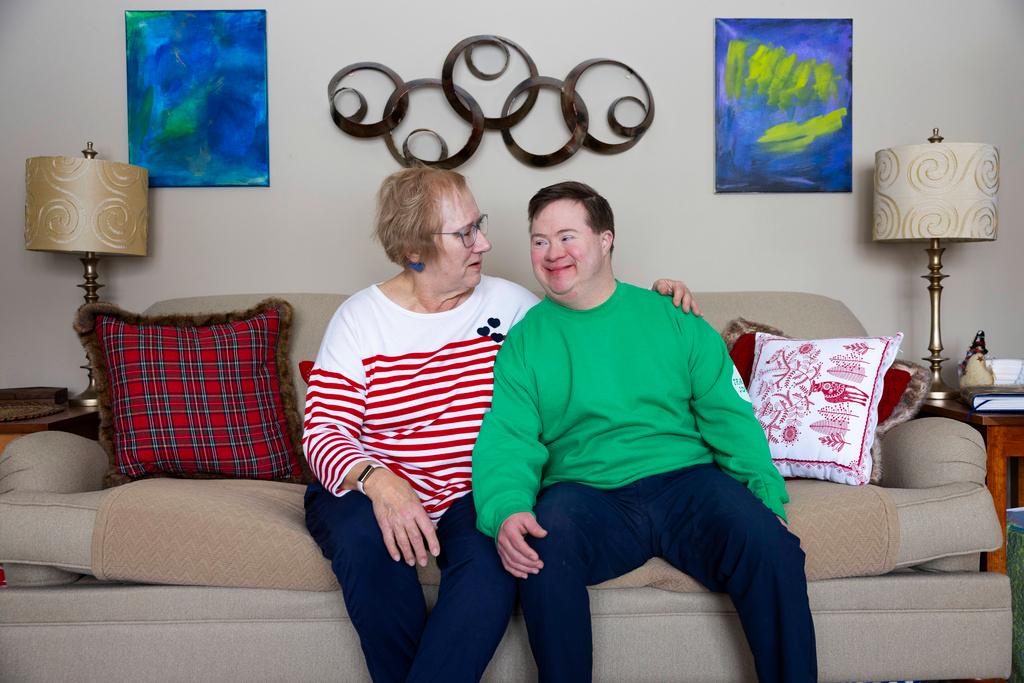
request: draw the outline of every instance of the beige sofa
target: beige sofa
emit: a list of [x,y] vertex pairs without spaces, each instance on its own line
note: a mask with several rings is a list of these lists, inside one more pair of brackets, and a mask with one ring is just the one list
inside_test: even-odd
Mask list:
[[[11,585],[0,591],[0,681],[355,681],[368,679],[357,640],[328,567],[303,527],[301,485],[259,482],[140,482],[105,491],[100,486],[107,459],[97,443],[68,434],[44,433],[13,441],[0,460],[0,557]],[[977,572],[979,552],[999,547],[1001,536],[990,495],[984,486],[985,452],[978,435],[968,427],[939,417],[910,421],[891,430],[883,440],[884,473],[881,485],[860,489],[823,482],[789,482],[794,499],[787,511],[808,552],[809,591],[816,629],[820,675],[823,681],[1008,677],[1011,654],[1010,588],[1005,575]],[[728,597],[703,591],[685,576],[656,562],[591,592],[597,681],[732,681],[754,679],[751,656]],[[700,294],[707,319],[719,329],[737,315],[777,326],[795,336],[819,337],[865,334],[861,325],[842,303],[813,294],[760,292]],[[295,308],[291,355],[294,362],[314,358],[326,322],[344,297],[324,294],[285,294]],[[487,681],[532,680],[535,674],[521,618],[516,615],[487,673]],[[263,298],[262,294],[170,300],[154,305],[149,314],[242,309]],[[133,538],[116,523],[114,492],[121,501],[135,499],[134,515],[156,520]],[[422,574],[429,602],[436,595],[436,570]]]

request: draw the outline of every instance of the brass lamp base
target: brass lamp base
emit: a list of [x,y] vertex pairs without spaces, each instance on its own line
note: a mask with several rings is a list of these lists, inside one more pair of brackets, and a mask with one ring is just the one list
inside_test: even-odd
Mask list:
[[[94,252],[87,252],[81,260],[84,270],[84,283],[76,285],[84,290],[84,299],[86,304],[93,303],[99,301],[98,290],[104,286],[98,282],[98,258]],[[90,363],[79,367],[88,371],[88,386],[79,394],[70,398],[68,402],[71,407],[93,407],[98,406],[98,397],[93,369]]]
[[931,355],[921,359],[930,362],[930,367],[932,380],[931,389],[927,396],[931,399],[942,400],[959,397],[959,392],[945,384],[941,377],[941,363],[949,359],[941,356],[943,348],[941,340],[940,319],[942,280],[949,276],[941,273],[942,264],[941,256],[945,249],[940,247],[940,240],[934,237],[926,251],[929,256],[929,274],[921,276],[929,281],[928,289],[930,294],[931,314],[931,331],[929,348]]
[[95,407],[99,405],[98,396],[92,388],[87,388],[77,395],[68,399],[68,404],[72,407]]
[[[957,398],[961,395],[959,391],[951,388],[940,379],[936,380],[933,372],[933,379],[932,388],[927,395],[927,398],[933,400],[944,400]],[[929,360],[929,358],[923,358],[923,360]]]
[[68,404],[73,407],[93,407],[98,406],[98,394],[96,390],[96,384],[91,365],[84,365],[80,368],[87,370],[89,381],[88,385],[81,393],[69,398]]

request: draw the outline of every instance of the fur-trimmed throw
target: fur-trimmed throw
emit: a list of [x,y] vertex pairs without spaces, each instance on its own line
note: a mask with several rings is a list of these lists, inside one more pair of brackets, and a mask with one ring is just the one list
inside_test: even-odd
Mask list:
[[109,487],[152,476],[265,479],[296,482],[312,480],[301,446],[301,418],[291,377],[288,346],[293,307],[285,300],[269,298],[246,310],[210,314],[149,316],[128,312],[108,303],[86,304],[77,311],[74,327],[90,359],[99,393],[100,442],[108,453],[110,467],[104,483]]

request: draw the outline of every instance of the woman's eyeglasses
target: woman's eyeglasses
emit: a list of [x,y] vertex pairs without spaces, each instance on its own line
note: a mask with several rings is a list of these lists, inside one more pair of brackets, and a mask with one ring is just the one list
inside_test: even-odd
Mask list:
[[460,230],[448,232],[442,231],[433,233],[433,234],[450,235],[455,235],[459,237],[466,248],[470,248],[475,244],[478,234],[487,234],[488,214],[482,214],[478,219]]

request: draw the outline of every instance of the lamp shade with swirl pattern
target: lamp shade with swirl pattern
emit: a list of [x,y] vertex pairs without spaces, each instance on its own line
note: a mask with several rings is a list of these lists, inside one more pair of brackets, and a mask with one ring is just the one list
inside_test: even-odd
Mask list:
[[52,157],[34,157],[26,160],[25,246],[30,250],[91,253],[109,255],[115,254],[144,256],[147,252],[148,207],[148,171],[144,168],[120,162],[90,158]]
[[999,153],[993,145],[973,143],[936,143],[901,146],[879,150],[875,155],[873,240],[878,241],[928,240],[963,241],[995,240],[998,228]]
[[[93,303],[99,300],[98,261],[100,255],[122,255],[143,256],[147,254],[148,230],[148,170],[138,166],[95,158],[97,154],[92,142],[88,142],[82,158],[62,157],[34,157],[26,160],[26,195],[24,237],[26,250],[79,253],[84,269],[84,283],[77,285],[84,290],[84,303]],[[94,406],[98,404],[95,379],[91,366],[81,366],[89,371],[89,384],[83,392],[71,398],[69,404],[76,406]]]
[[954,398],[958,392],[943,382],[941,375],[942,363],[949,358],[942,357],[941,324],[941,281],[948,276],[942,273],[942,242],[990,241],[996,239],[998,230],[999,152],[995,146],[977,143],[944,143],[936,127],[928,143],[888,148],[875,152],[873,240],[883,242],[928,241],[929,273],[923,277],[929,281],[931,320],[930,355],[922,359],[930,362],[931,388],[928,397],[932,399]]

